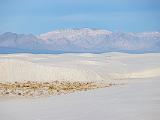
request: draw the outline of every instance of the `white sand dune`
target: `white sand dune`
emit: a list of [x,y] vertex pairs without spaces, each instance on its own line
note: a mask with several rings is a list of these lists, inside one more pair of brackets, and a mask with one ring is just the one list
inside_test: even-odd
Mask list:
[[48,98],[30,99],[8,99],[1,97],[0,102],[0,119],[5,120],[76,120],[147,120],[160,120],[160,80],[160,53],[144,54],[104,53],[105,54],[72,54],[50,55],[52,54],[45,55],[23,54],[18,54],[0,55],[0,82],[27,81],[51,81],[55,80],[82,81],[112,81],[117,82],[121,81],[129,83],[127,84],[114,86],[107,88],[65,95],[46,97]]
[[94,80],[98,81],[101,80],[101,77],[97,74],[91,71],[74,69],[65,67],[53,67],[41,65],[29,62],[17,60],[4,60],[4,61],[0,63],[0,73],[1,73],[0,77],[0,81],[12,82],[15,81],[44,81],[57,81],[55,80],[62,81],[90,81]]
[[49,54],[47,55],[39,54],[41,55],[27,54],[16,54],[0,55],[0,82],[29,81],[53,81],[57,80],[62,81],[104,81],[115,80],[135,78],[149,78],[156,77],[160,76],[160,53],[144,54],[136,54],[114,53],[92,54],[88,54],[69,54],[53,55]]
[[147,70],[134,72],[126,73],[115,73],[109,75],[112,76],[113,79],[124,79],[139,78],[146,78],[159,77],[160,75],[160,68],[154,68],[156,69],[151,69]]

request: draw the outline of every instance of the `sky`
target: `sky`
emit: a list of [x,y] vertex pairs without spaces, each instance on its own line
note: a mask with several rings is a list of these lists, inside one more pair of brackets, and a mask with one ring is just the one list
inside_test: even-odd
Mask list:
[[0,0],[0,33],[6,32],[27,33],[39,34],[59,29],[80,28],[90,28],[105,29],[113,31],[134,32],[143,32],[156,31],[160,31],[160,0]]

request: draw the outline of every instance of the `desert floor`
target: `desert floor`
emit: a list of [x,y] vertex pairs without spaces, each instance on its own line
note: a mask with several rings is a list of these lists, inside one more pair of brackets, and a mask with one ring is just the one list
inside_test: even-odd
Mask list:
[[122,84],[120,85],[114,85],[110,87],[91,90],[85,91],[80,91],[68,94],[56,95],[51,96],[47,97],[35,97],[31,98],[6,96],[0,96],[0,119],[3,120],[69,120],[107,120],[105,119],[114,120],[159,120],[160,118],[160,53],[144,54],[137,54],[111,53],[104,53],[102,54],[72,54],[50,55],[17,54],[4,55],[0,55],[0,82],[3,83],[34,81],[39,82],[45,81],[52,82],[56,80],[61,81],[71,81],[92,82],[92,81],[116,84]]

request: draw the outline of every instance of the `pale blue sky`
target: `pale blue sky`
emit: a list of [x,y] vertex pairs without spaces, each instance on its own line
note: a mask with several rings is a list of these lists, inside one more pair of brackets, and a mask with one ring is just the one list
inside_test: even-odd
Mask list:
[[0,32],[5,32],[28,33],[39,34],[57,29],[74,28],[81,28],[85,27],[94,28],[106,29],[114,31],[134,32],[153,31],[160,31],[160,0],[0,0]]

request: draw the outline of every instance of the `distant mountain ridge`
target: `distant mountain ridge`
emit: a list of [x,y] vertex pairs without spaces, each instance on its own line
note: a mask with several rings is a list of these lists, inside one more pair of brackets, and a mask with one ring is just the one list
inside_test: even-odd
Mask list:
[[75,29],[57,30],[39,35],[40,36],[36,36],[31,34],[25,35],[27,34],[18,34],[9,32],[1,34],[0,37],[0,53],[17,53],[21,52],[32,53],[57,53],[78,52],[88,52],[93,53],[114,52],[118,52],[137,53],[158,52],[160,52],[160,32],[150,32],[136,33],[114,32],[106,30],[96,29],[83,28],[81,29]]

